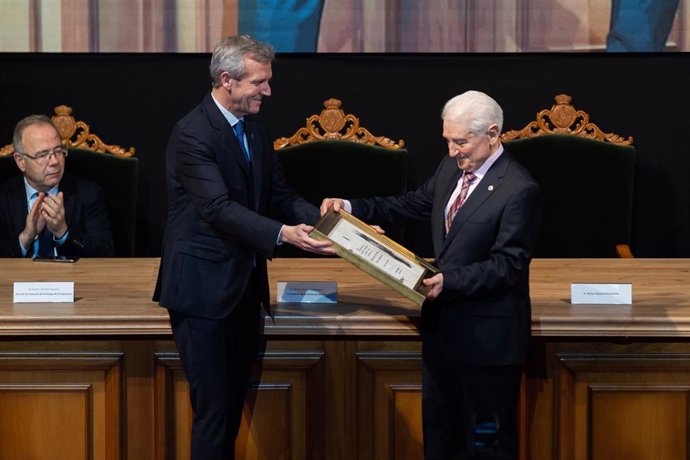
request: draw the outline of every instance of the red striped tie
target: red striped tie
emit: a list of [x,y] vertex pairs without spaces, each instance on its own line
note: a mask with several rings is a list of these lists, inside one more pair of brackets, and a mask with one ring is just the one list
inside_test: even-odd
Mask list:
[[448,212],[446,219],[446,234],[448,233],[452,223],[459,209],[464,203],[467,197],[469,188],[472,183],[476,178],[475,174],[471,173],[464,173],[463,179],[460,193],[455,200],[451,206]]

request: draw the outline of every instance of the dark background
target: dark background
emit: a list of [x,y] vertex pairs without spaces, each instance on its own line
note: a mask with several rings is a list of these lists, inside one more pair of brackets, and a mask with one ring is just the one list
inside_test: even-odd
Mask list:
[[[287,136],[303,125],[306,117],[321,110],[324,99],[334,97],[342,100],[345,113],[354,113],[373,134],[404,140],[410,153],[410,188],[417,186],[431,175],[447,148],[441,136],[440,110],[447,99],[468,89],[482,90],[496,99],[505,111],[504,130],[523,128],[542,108],[551,108],[555,94],[571,94],[575,108],[586,111],[602,130],[632,137],[637,151],[633,221],[633,251],[637,257],[690,257],[690,54],[677,53],[651,54],[522,54],[280,54],[274,65],[273,96],[263,103],[262,113],[275,137]],[[4,53],[0,55],[0,145],[10,144],[14,124],[30,113],[53,114],[53,108],[61,103],[72,107],[75,118],[87,122],[105,143],[135,147],[141,170],[138,217],[137,256],[158,256],[166,215],[164,176],[164,150],[173,124],[200,101],[210,88],[208,69],[210,54],[68,54]],[[408,228],[404,243],[420,255],[430,255],[430,239],[425,225]],[[607,178],[598,174],[597,164],[582,164],[582,185]]]

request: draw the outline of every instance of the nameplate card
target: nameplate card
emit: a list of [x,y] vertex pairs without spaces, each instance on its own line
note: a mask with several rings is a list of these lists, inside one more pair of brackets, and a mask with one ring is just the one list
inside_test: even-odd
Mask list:
[[316,281],[278,281],[277,286],[277,303],[337,303],[337,286],[336,282]]
[[38,303],[61,302],[74,302],[74,282],[14,282],[14,303]]
[[571,304],[611,304],[628,305],[632,304],[632,284],[628,283],[622,284],[589,284],[571,283]]

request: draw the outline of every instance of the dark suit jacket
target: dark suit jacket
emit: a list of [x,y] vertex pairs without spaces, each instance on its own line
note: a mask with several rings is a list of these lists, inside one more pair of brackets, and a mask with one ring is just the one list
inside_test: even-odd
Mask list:
[[163,245],[163,255],[154,299],[166,308],[192,316],[219,319],[228,315],[240,299],[254,267],[262,274],[261,298],[265,308],[269,307],[269,294],[266,274],[266,259],[273,256],[282,223],[273,217],[289,223],[314,222],[320,217],[318,209],[293,193],[286,182],[272,146],[272,142],[264,124],[255,117],[245,116],[245,133],[250,147],[252,166],[250,170],[232,129],[209,94],[199,105],[177,123],[171,135],[166,154],[166,172],[169,210]]
[[[63,245],[56,247],[58,254],[71,257],[107,257],[113,254],[113,238],[103,190],[99,185],[70,174],[66,172],[59,185],[59,190],[63,192],[66,218],[69,232],[69,236]],[[18,236],[25,227],[28,210],[23,175],[19,174],[2,185],[0,193],[0,257],[22,257]],[[28,250],[27,257],[33,256],[33,245]]]
[[383,224],[412,219],[430,219],[436,264],[445,277],[442,295],[436,301],[424,303],[422,318],[422,336],[434,334],[440,342],[446,344],[449,358],[463,363],[501,365],[521,363],[526,359],[531,322],[529,290],[529,265],[537,242],[542,212],[541,190],[527,171],[505,150],[499,159],[493,164],[459,211],[446,238],[444,224],[444,209],[462,173],[455,160],[446,156],[431,179],[419,188],[399,197],[352,201],[353,213],[368,222]]

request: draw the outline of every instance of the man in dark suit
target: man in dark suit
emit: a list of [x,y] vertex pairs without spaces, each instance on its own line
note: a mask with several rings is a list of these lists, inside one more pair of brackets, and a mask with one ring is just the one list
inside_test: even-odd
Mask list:
[[67,150],[62,145],[59,133],[48,117],[41,115],[31,115],[20,121],[15,128],[13,139],[14,159],[22,174],[7,181],[0,189],[0,257],[52,257],[56,256],[79,257],[102,257],[111,256],[113,251],[113,240],[110,222],[102,189],[96,184],[65,173]]
[[272,48],[245,35],[226,38],[215,47],[210,66],[212,89],[200,104],[178,122],[171,135],[166,154],[166,171],[169,211],[163,246],[163,255],[154,299],[169,310],[173,334],[189,385],[194,416],[192,432],[192,459],[232,459],[251,367],[257,352],[262,304],[268,310],[269,298],[266,263],[280,243],[290,243],[305,250],[327,254],[334,253],[329,244],[312,239],[308,235],[313,228],[306,224],[286,225],[275,219],[296,223],[317,221],[319,210],[293,193],[285,181],[265,126],[256,116],[264,98],[271,95],[270,81],[274,56]]
[[517,459],[518,447],[517,410],[521,365],[526,360],[530,329],[529,265],[537,242],[542,212],[541,190],[527,171],[513,159],[500,142],[503,115],[500,106],[484,93],[469,91],[448,101],[443,110],[443,136],[447,142],[449,155],[442,160],[433,177],[417,189],[399,197],[376,198],[347,201],[329,198],[322,203],[322,213],[330,208],[350,210],[363,220],[383,225],[410,220],[430,220],[436,263],[441,272],[423,282],[430,288],[422,309],[423,379],[423,426],[425,459],[459,459],[480,458]]

